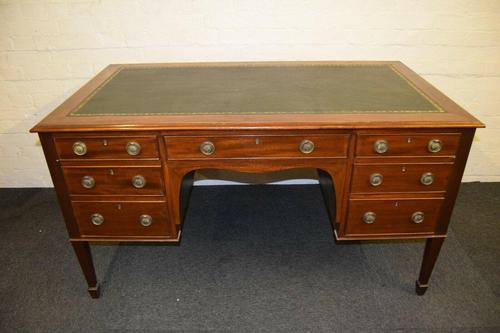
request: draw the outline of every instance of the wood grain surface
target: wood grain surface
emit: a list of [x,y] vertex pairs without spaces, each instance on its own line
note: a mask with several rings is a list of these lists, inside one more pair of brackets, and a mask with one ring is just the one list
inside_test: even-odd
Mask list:
[[[63,160],[68,159],[82,160],[97,159],[131,159],[135,160],[142,159],[158,159],[158,151],[156,137],[152,136],[147,137],[127,136],[117,137],[112,135],[98,136],[91,135],[89,136],[56,137],[55,140],[59,158]],[[134,142],[140,145],[141,149],[139,155],[131,155],[127,153],[126,147],[129,142]],[[76,155],[73,151],[73,145],[77,142],[81,142],[85,144],[88,152],[84,155]]]
[[[168,160],[183,159],[233,158],[277,158],[281,157],[296,158],[344,157],[347,153],[349,135],[345,134],[319,135],[312,135],[297,135],[293,136],[281,135],[263,135],[259,136],[253,135],[225,136],[202,136],[164,137],[167,147]],[[213,154],[207,156],[200,152],[200,145],[205,142],[210,142],[214,144],[215,150]],[[305,140],[310,140],[314,145],[314,150],[310,153],[305,154],[300,151],[300,144]]]
[[[379,163],[377,164],[355,164],[351,190],[352,193],[374,193],[401,192],[446,191],[453,168],[453,163],[421,163],[417,164],[401,162],[402,163],[388,164]],[[370,182],[370,176],[374,174],[380,174],[383,178],[382,183],[377,186],[373,186]],[[435,180],[429,185],[422,184],[421,178],[425,173],[431,173]]]
[[[115,194],[124,195],[160,195],[164,194],[163,178],[161,172],[161,167],[157,166],[146,166],[124,167],[119,165],[102,167],[63,167],[63,171],[70,195],[88,195],[92,196],[99,195],[111,195]],[[132,180],[134,176],[142,176],[145,180],[145,185],[141,188],[133,187]],[[95,185],[91,188],[86,188],[81,184],[82,178],[87,176],[94,178]]]
[[[156,202],[140,201],[74,201],[72,204],[76,220],[82,236],[140,236],[144,237],[153,236],[161,236],[166,237],[175,235],[168,222],[167,204],[163,201]],[[142,214],[150,215],[153,220],[152,225],[145,227],[140,224],[139,219]],[[101,214],[104,218],[104,222],[97,226],[91,223],[91,215],[96,213]]]
[[[432,234],[435,230],[440,214],[441,206],[443,198],[410,199],[403,198],[383,199],[385,200],[374,199],[350,200],[346,234],[348,236],[354,237],[358,235],[391,235],[396,236],[399,234]],[[376,214],[375,222],[371,224],[366,224],[363,220],[363,215],[367,212],[372,212]],[[425,216],[423,222],[418,224],[412,222],[411,217],[414,212],[422,212]]]

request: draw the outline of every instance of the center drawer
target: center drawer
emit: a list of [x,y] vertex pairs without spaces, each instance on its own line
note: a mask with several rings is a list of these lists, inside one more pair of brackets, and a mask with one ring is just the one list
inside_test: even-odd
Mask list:
[[174,236],[172,225],[168,222],[167,205],[166,201],[144,202],[135,201],[115,202],[85,202],[72,202],[75,217],[79,227],[80,233],[83,236],[97,237],[101,236]]
[[233,158],[266,157],[300,158],[309,157],[346,157],[348,148],[348,134],[333,134],[329,135],[300,135],[260,136],[254,135],[246,136],[232,136],[210,137],[193,136],[171,137],[165,137],[168,159],[172,160],[181,159]]
[[163,186],[161,166],[144,166],[124,167],[120,166],[92,167],[69,167],[67,166],[62,168],[69,193],[79,195],[83,194],[96,195],[163,195]]

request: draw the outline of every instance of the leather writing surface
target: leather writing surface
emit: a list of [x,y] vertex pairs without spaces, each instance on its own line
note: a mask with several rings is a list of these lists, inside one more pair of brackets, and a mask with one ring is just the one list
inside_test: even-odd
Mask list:
[[125,68],[120,70],[70,114],[74,116],[121,115],[213,114],[277,114],[282,113],[293,114],[306,113],[411,112],[445,112],[400,75],[392,65],[346,65],[243,66],[205,67],[163,67]]

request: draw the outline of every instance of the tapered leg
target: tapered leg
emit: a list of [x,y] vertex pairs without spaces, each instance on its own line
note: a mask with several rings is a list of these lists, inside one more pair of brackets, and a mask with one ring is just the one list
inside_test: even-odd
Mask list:
[[431,238],[427,239],[424,254],[420,272],[418,280],[416,282],[416,293],[419,295],[424,295],[428,287],[428,283],[433,269],[445,238]]
[[91,254],[90,248],[88,242],[72,242],[73,247],[80,264],[82,270],[88,285],[88,292],[92,298],[98,298],[100,294],[99,286],[97,282],[96,276]]

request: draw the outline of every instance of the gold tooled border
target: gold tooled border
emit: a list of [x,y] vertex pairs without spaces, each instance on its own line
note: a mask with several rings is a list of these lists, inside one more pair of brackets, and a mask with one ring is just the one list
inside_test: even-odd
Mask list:
[[[311,63],[295,64],[257,64],[233,65],[237,67],[311,67],[319,66],[334,67],[388,67],[401,78],[411,87],[437,109],[435,110],[347,110],[325,111],[316,111],[312,110],[295,112],[279,111],[265,111],[243,112],[191,112],[187,113],[183,112],[155,113],[104,113],[78,114],[77,112],[108,83],[120,73],[124,69],[135,70],[161,68],[162,66],[155,65],[132,68],[121,67],[107,79],[103,82],[90,94],[72,111],[67,116],[83,117],[102,116],[158,116],[181,115],[237,115],[260,114],[337,114],[360,113],[444,113],[445,111],[419,88],[414,83],[409,80],[391,64],[377,64],[369,63],[363,64],[359,63],[355,64],[326,64]],[[206,67],[208,66],[195,64],[188,66],[182,68],[197,67]],[[223,67],[232,67],[230,66],[220,66]],[[167,65],[163,68],[169,68]]]
[[428,96],[419,88],[412,82],[409,80],[401,73],[391,64],[392,65],[389,65],[392,70],[405,81],[416,91],[430,103],[437,109],[435,110],[430,110],[424,112],[442,113],[445,112],[437,103]]

